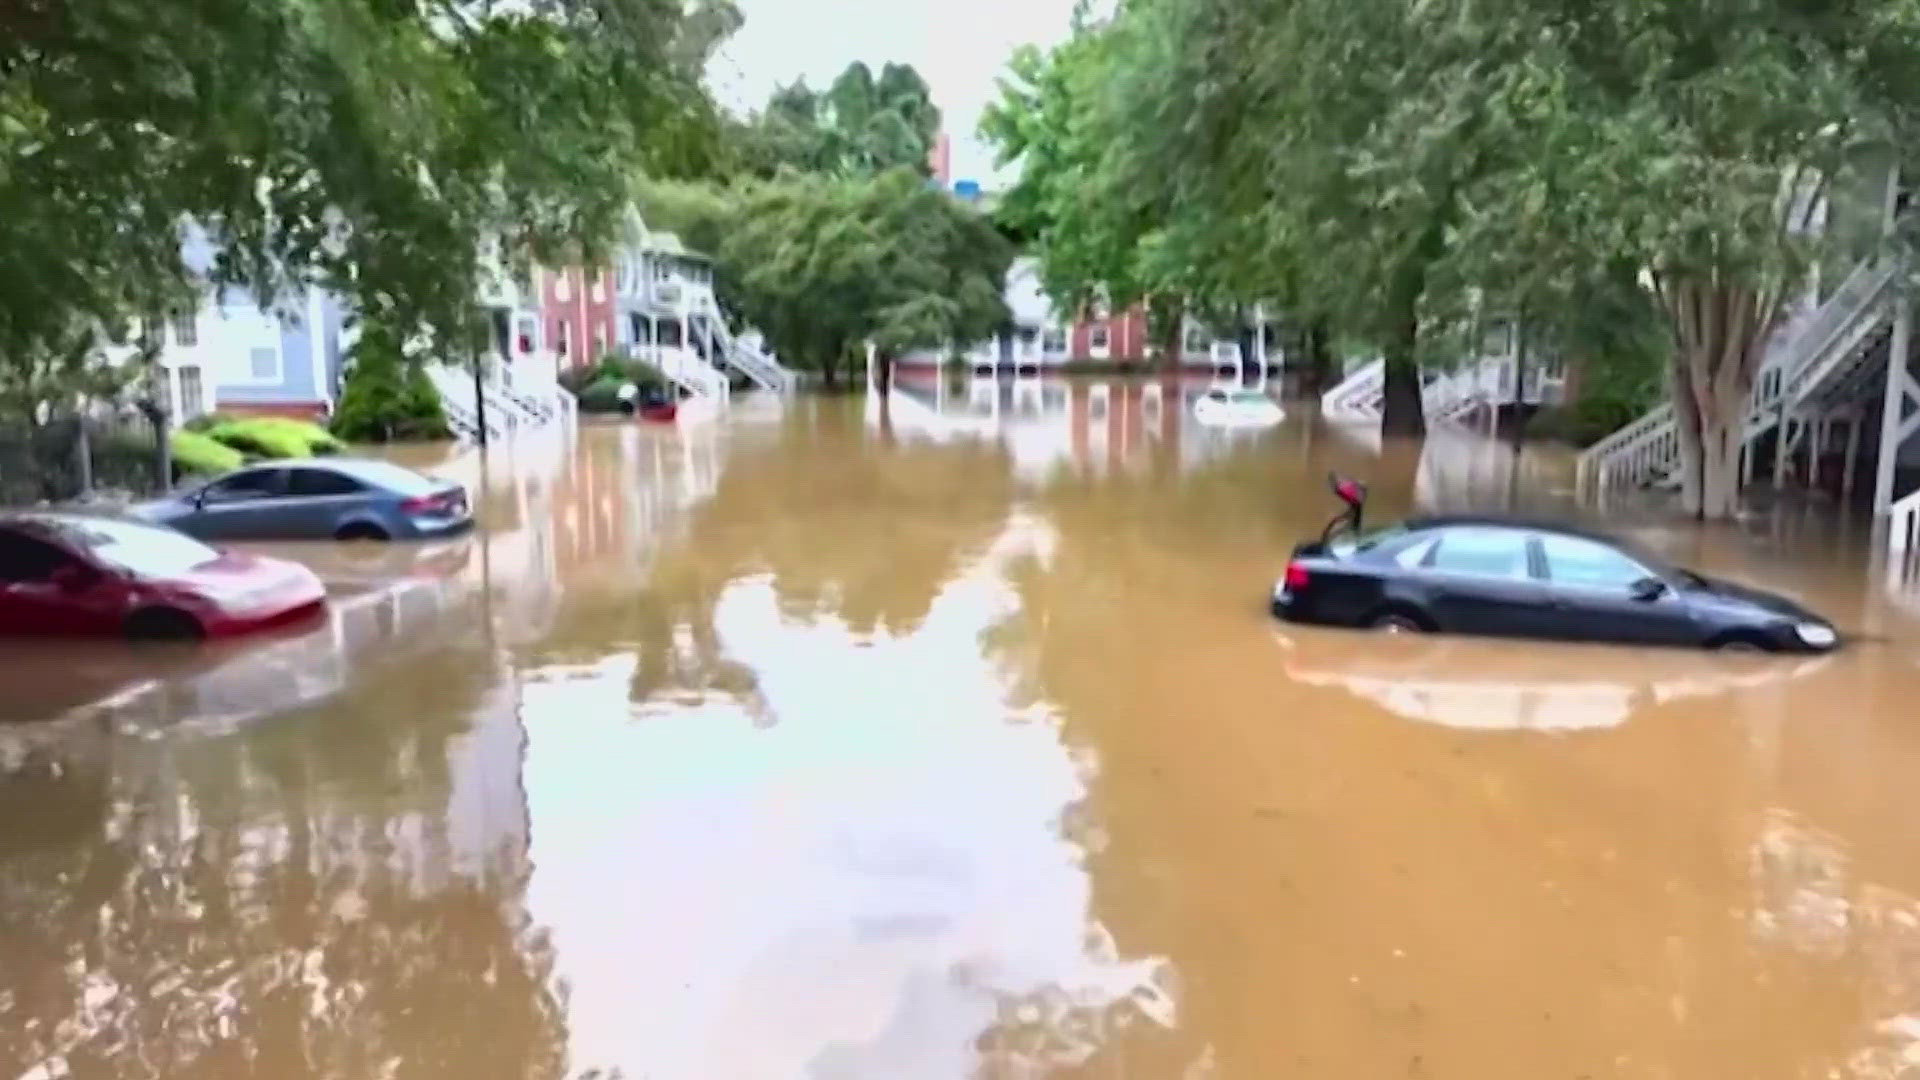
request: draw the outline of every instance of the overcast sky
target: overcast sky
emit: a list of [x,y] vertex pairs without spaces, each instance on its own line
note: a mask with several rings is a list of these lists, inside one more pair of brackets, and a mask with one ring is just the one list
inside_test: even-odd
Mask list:
[[1023,43],[1051,44],[1066,37],[1073,0],[737,0],[747,22],[741,32],[724,45],[710,72],[716,95],[729,106],[743,108],[761,105],[777,85],[803,77],[813,86],[824,88],[849,62],[862,59],[877,70],[886,61],[910,62],[927,80],[952,142],[953,177],[993,180],[992,153],[974,132],[982,109],[994,97],[996,80],[1014,46]]

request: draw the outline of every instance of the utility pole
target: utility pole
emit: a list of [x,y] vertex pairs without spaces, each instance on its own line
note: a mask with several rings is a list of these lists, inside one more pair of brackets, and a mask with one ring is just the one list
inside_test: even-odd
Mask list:
[[475,398],[475,410],[478,445],[485,449],[489,442],[488,426],[483,374],[484,354],[477,353],[473,356],[471,366]]
[[1527,338],[1524,319],[1524,304],[1517,309],[1513,324],[1515,381],[1511,420],[1511,436],[1517,452],[1523,433],[1526,399],[1527,353]]

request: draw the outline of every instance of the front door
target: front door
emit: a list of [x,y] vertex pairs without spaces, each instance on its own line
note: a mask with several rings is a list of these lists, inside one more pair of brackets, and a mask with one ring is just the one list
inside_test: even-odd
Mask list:
[[1698,644],[1700,631],[1678,595],[1670,586],[1654,595],[1636,595],[1635,586],[1657,575],[1628,555],[1606,545],[1577,537],[1542,533],[1539,539],[1552,607],[1555,635],[1566,639],[1664,645]]
[[210,485],[199,494],[196,511],[173,524],[190,535],[200,539],[274,538],[298,535],[284,517],[291,508],[284,499],[287,481],[285,468],[263,467],[238,472]]
[[1519,530],[1495,527],[1459,527],[1446,530],[1427,557],[1421,584],[1428,597],[1431,612],[1443,631],[1506,636],[1535,636],[1543,631],[1546,619],[1545,585],[1534,575],[1527,534]]

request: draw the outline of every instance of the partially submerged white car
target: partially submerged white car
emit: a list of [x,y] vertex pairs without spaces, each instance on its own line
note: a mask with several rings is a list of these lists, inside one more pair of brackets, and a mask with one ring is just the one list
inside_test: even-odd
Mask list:
[[1207,424],[1239,426],[1264,426],[1278,423],[1284,419],[1284,412],[1277,402],[1264,393],[1254,390],[1216,387],[1209,390],[1196,401],[1193,409],[1196,419]]

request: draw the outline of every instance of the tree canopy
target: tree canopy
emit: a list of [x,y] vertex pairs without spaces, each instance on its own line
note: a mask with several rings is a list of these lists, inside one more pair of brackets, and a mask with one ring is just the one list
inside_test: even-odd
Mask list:
[[336,0],[319,6],[288,0],[194,0],[156,5],[133,0],[20,0],[0,12],[0,281],[0,380],[8,380],[82,333],[118,334],[131,316],[163,309],[196,283],[180,252],[187,222],[205,230],[219,252],[211,277],[271,294],[292,284],[317,283],[350,295],[360,311],[407,330],[432,330],[448,341],[472,332],[480,241],[498,235],[516,252],[548,253],[595,242],[625,207],[636,170],[694,174],[720,166],[704,149],[718,116],[698,81],[707,52],[740,21],[728,0],[684,6],[667,0],[551,0],[535,5],[482,5],[421,0]]
[[1003,284],[1013,251],[988,218],[905,168],[865,177],[788,172],[774,180],[748,183],[729,189],[681,185],[661,185],[646,201],[648,218],[710,247],[716,257],[716,284],[727,307],[763,333],[770,347],[790,365],[820,373],[829,386],[860,362],[867,341],[889,355],[913,348],[975,341],[994,333],[1008,320]]
[[943,348],[988,337],[1008,321],[1003,285],[1013,248],[984,214],[928,183],[928,156],[940,122],[924,81],[910,65],[886,63],[876,78],[865,64],[854,63],[823,93],[799,83],[779,88],[738,134],[745,171],[732,182],[649,182],[642,191],[641,210],[649,223],[671,229],[696,250],[714,254],[716,292],[728,312],[758,329],[786,364],[821,374],[828,386],[861,363],[869,341],[888,357],[915,348]]
[[1514,311],[1570,328],[1592,296],[1631,281],[1664,311],[1675,360],[1670,377],[1687,447],[1689,505],[1711,516],[1729,512],[1728,460],[1767,338],[1834,234],[1804,229],[1821,193],[1853,170],[1868,146],[1879,164],[1909,156],[1920,97],[1920,10],[1901,0],[1808,5],[1797,0],[1260,0],[1129,0],[1111,20],[1087,23],[1048,56],[1019,55],[985,131],[1026,173],[1002,206],[1038,237],[1050,290],[1070,295],[1093,281],[1121,291],[1180,283],[1192,291],[1276,298],[1298,311],[1325,313],[1343,336],[1388,358],[1387,430],[1420,430],[1417,366],[1456,348],[1450,334],[1480,311]]
[[783,169],[848,176],[870,175],[899,167],[927,176],[929,156],[940,125],[940,113],[931,101],[928,86],[915,68],[907,64],[885,63],[877,77],[865,63],[853,62],[823,91],[815,91],[802,81],[780,87],[740,134],[747,169],[769,178]]

